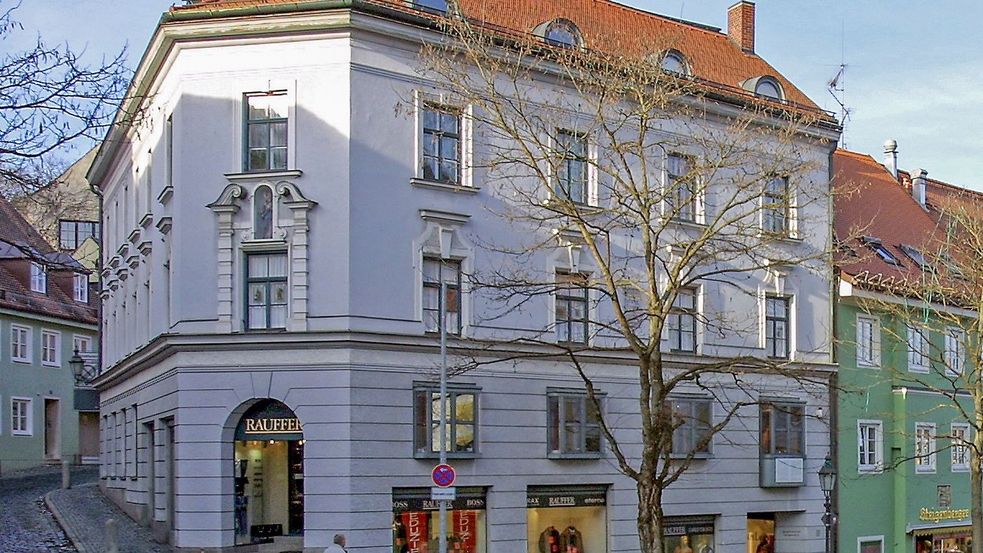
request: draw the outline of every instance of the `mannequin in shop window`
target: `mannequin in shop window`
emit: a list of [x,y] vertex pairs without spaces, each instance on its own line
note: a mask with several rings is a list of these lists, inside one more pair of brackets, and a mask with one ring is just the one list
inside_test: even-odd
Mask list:
[[583,537],[580,531],[571,523],[561,534],[561,551],[564,553],[585,553],[583,545]]
[[554,526],[548,526],[540,536],[539,545],[539,549],[540,553],[561,553],[560,538],[560,533]]
[[689,536],[685,535],[680,538],[679,543],[674,550],[674,553],[693,553],[693,549],[691,547],[689,543]]

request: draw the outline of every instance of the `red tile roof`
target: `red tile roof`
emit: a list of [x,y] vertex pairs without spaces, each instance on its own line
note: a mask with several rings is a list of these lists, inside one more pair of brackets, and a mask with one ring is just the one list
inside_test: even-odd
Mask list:
[[[767,75],[773,76],[784,88],[786,99],[793,104],[813,110],[819,110],[818,106],[763,59],[753,53],[745,51],[725,34],[706,26],[681,21],[626,6],[607,0],[458,0],[462,12],[472,19],[514,32],[528,34],[542,24],[560,18],[573,22],[583,34],[587,47],[621,55],[646,56],[672,47],[686,56],[695,77],[726,87],[731,92],[746,94],[740,87],[745,80]],[[267,9],[285,5],[296,10],[308,2],[314,10],[320,5],[316,0],[199,0],[193,4],[171,8],[171,13],[187,16],[198,12],[204,18],[221,16],[223,10],[242,8]],[[373,4],[403,11],[411,11],[404,0],[362,0],[366,4]]]

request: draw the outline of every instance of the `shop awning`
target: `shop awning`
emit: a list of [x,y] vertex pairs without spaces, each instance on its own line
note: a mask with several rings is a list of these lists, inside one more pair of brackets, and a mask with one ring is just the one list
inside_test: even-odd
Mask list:
[[967,534],[971,534],[971,527],[964,522],[954,522],[950,523],[931,524],[921,525],[908,525],[906,532],[912,534],[916,537],[924,537],[928,536],[937,537],[952,537]]

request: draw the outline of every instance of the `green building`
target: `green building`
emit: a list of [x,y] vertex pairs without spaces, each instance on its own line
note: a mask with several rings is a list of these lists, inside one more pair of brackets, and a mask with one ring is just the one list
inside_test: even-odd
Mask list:
[[953,553],[970,551],[969,449],[960,443],[960,437],[970,438],[970,427],[954,403],[971,406],[968,396],[959,392],[948,396],[940,390],[958,388],[959,376],[968,370],[967,342],[959,320],[974,314],[919,301],[897,292],[927,282],[937,274],[930,261],[938,247],[931,244],[939,219],[925,199],[930,192],[941,193],[942,188],[923,173],[898,174],[891,141],[886,146],[889,156],[884,166],[868,156],[840,150],[834,155],[835,227],[838,243],[838,299],[835,316],[839,371],[834,421],[835,451],[838,479],[835,502],[838,519],[835,534],[838,552]]
[[70,462],[98,462],[99,440],[98,398],[93,389],[77,385],[71,361],[78,351],[82,378],[93,373],[97,365],[98,327],[97,297],[90,290],[88,272],[68,254],[54,251],[5,199],[0,198],[0,473],[51,463]]

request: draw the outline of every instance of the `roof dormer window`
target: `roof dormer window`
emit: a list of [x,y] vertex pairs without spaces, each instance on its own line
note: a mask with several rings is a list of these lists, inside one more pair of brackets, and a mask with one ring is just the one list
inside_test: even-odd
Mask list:
[[44,294],[47,294],[47,275],[45,267],[39,263],[32,261],[30,271],[30,286],[32,291]]
[[443,14],[447,13],[448,9],[448,4],[447,0],[412,0],[411,6],[424,11]]
[[783,100],[784,96],[781,86],[777,81],[770,77],[763,77],[758,79],[754,89],[755,95],[762,97],[780,101]]
[[664,71],[681,76],[688,76],[690,72],[689,64],[683,54],[675,50],[668,50],[661,55],[660,66]]
[[545,29],[542,35],[544,39],[548,44],[565,48],[576,48],[581,46],[582,40],[580,32],[576,25],[570,21],[563,19],[558,19],[552,21],[545,25]]
[[869,247],[885,262],[897,266],[901,266],[901,262],[884,246],[881,240],[877,238],[869,236],[865,236],[861,238],[863,243]]

